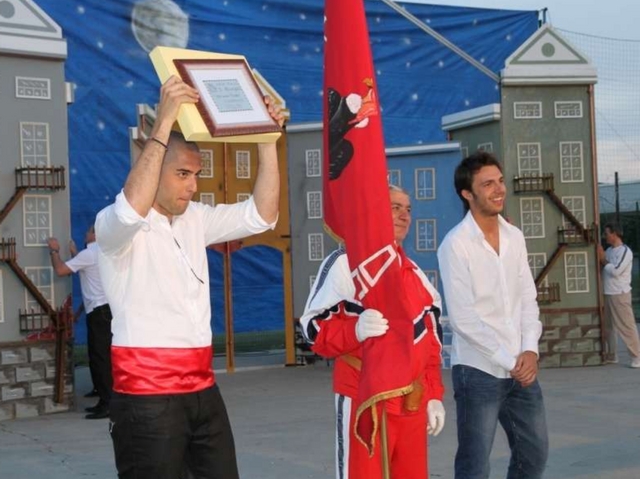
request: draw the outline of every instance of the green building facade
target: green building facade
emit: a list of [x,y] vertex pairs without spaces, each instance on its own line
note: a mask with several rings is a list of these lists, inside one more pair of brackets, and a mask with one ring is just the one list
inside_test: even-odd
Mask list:
[[541,365],[546,367],[581,366],[601,364],[602,336],[602,307],[599,266],[596,255],[598,235],[597,173],[595,144],[594,87],[597,80],[596,70],[587,58],[566,41],[550,25],[544,25],[508,58],[500,77],[501,104],[493,104],[445,116],[442,123],[450,138],[461,143],[464,155],[477,150],[491,151],[503,162],[508,194],[504,216],[522,230],[527,242],[529,262],[538,290],[538,298],[544,330],[540,343]]

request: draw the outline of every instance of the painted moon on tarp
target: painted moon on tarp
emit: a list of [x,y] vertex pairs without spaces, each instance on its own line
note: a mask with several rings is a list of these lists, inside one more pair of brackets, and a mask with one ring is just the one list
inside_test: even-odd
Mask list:
[[131,16],[131,25],[134,36],[141,47],[147,52],[158,46],[186,48],[189,38],[189,17],[177,4],[170,0],[143,0],[134,6]]

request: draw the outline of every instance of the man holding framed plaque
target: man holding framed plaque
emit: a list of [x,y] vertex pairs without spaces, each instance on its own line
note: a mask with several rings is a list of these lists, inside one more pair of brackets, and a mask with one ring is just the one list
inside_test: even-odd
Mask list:
[[[101,249],[100,266],[106,294],[113,311],[112,357],[114,389],[111,405],[110,427],[118,473],[120,479],[177,479],[187,470],[195,479],[236,479],[238,475],[233,438],[225,407],[213,374],[208,265],[205,247],[210,244],[239,239],[274,227],[278,216],[279,177],[275,142],[258,144],[258,172],[252,197],[244,202],[213,207],[190,201],[196,190],[201,161],[197,146],[171,130],[182,106],[198,104],[200,96],[197,90],[173,75],[162,85],[156,120],[149,138],[114,203],[100,212],[96,222],[97,241]],[[270,116],[280,126],[283,118],[278,108],[265,101]]]

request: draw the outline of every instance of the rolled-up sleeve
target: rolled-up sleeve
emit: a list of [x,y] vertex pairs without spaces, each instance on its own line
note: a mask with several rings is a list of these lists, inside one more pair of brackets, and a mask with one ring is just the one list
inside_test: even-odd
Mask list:
[[265,222],[260,215],[255,204],[253,197],[251,197],[247,200],[239,203],[229,204],[220,204],[213,207],[198,203],[197,204],[203,215],[203,219],[206,244],[213,244],[240,239],[248,236],[261,233],[270,229],[274,229],[278,219],[271,223]]
[[114,203],[100,211],[97,216],[95,225],[96,233],[96,240],[102,252],[106,255],[116,255],[131,242],[136,233],[141,229],[149,226],[148,219],[141,217],[128,202],[122,190],[117,196]]

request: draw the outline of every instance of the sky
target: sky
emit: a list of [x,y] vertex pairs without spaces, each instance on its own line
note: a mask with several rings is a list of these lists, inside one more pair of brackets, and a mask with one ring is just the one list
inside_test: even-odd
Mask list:
[[638,23],[640,16],[640,1],[634,0],[508,0],[403,0],[407,2],[441,5],[474,7],[479,8],[494,8],[516,10],[540,10],[548,6],[547,21],[557,28],[588,34],[615,38],[620,39],[640,40],[640,30]]

